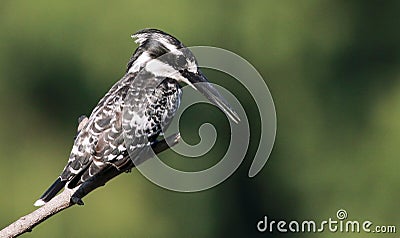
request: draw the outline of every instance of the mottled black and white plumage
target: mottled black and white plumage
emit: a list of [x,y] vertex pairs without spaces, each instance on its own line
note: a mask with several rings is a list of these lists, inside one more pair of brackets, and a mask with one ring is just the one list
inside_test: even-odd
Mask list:
[[153,29],[143,29],[132,36],[139,45],[128,63],[125,75],[115,84],[111,88],[94,109],[89,118],[85,117],[80,118],[77,135],[67,164],[61,174],[45,193],[35,202],[35,206],[41,206],[50,200],[65,186],[73,188],[83,183],[100,171],[110,166],[120,168],[130,161],[139,162],[143,154],[150,150],[151,143],[167,128],[180,104],[181,96],[180,82],[186,83],[202,92],[208,99],[219,107],[233,120],[237,122],[239,118],[219,93],[210,85],[205,77],[198,69],[196,60],[190,51],[184,47],[182,43],[172,36],[159,30]]

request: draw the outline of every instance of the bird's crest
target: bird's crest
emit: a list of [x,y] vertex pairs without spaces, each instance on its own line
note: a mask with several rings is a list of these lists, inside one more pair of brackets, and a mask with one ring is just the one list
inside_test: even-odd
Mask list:
[[182,48],[184,47],[182,43],[174,37],[170,35],[169,34],[157,29],[143,29],[130,36],[134,39],[135,39],[135,43],[139,44],[141,46],[150,41],[157,41],[163,45],[163,46],[171,51]]

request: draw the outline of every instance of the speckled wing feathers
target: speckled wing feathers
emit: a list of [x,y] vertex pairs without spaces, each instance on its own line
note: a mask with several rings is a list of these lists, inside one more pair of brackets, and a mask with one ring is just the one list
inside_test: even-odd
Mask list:
[[144,72],[138,75],[134,74],[127,74],[116,84],[109,91],[94,110],[88,121],[78,134],[73,147],[70,157],[69,162],[61,175],[62,180],[71,180],[76,176],[80,176],[80,182],[86,181],[87,179],[106,167],[111,165],[120,168],[131,159],[138,162],[144,153],[151,153],[150,148],[151,142],[155,140],[162,130],[168,126],[180,103],[181,91],[178,84],[174,81],[170,79],[158,78],[147,72]]

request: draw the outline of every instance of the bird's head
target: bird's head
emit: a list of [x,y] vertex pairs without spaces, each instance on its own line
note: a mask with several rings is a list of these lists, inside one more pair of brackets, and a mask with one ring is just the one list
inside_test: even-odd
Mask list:
[[217,90],[212,86],[204,75],[199,69],[196,59],[191,51],[187,48],[178,40],[174,37],[162,31],[155,29],[145,29],[137,32],[131,36],[139,45],[129,62],[127,66],[127,73],[135,73],[144,70],[158,77],[162,77],[174,79],[179,83],[182,82],[189,85],[200,92],[211,102],[218,107],[235,122],[238,123],[240,119],[237,114]]

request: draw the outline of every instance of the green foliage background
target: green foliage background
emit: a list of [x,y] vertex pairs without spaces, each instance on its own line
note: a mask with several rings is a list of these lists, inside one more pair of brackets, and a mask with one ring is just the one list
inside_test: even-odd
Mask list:
[[[317,221],[335,217],[337,209],[346,209],[352,220],[370,220],[377,224],[395,224],[399,230],[400,210],[399,206],[400,80],[400,1],[323,1],[318,0],[296,1],[156,1],[60,1],[40,0],[34,1],[2,0],[0,7],[0,228],[32,210],[32,204],[60,173],[69,155],[79,114],[88,114],[112,84],[123,75],[126,63],[136,46],[129,36],[140,29],[149,27],[160,28],[176,36],[187,45],[208,45],[228,49],[244,57],[258,69],[265,79],[275,100],[278,122],[277,138],[271,157],[260,174],[251,179],[246,176],[257,144],[259,120],[252,101],[244,89],[224,83],[224,75],[214,72],[206,72],[210,80],[232,89],[247,108],[253,135],[248,156],[237,172],[225,182],[211,190],[188,194],[167,191],[149,182],[139,172],[123,175],[88,196],[84,207],[73,207],[36,227],[29,237],[226,237],[281,236],[278,232],[259,234],[256,229],[257,222],[265,215],[274,220],[313,219]],[[222,138],[210,154],[198,160],[184,160],[171,152],[163,153],[166,163],[189,170],[202,168],[216,163],[226,147],[224,132],[228,130],[224,116],[215,110],[211,117],[203,116],[211,108],[199,106],[188,111],[182,119],[182,132],[185,139],[194,143],[198,142],[197,127],[209,119],[215,122]],[[302,237],[365,237],[366,234],[335,234],[327,232],[316,234],[295,234]]]

